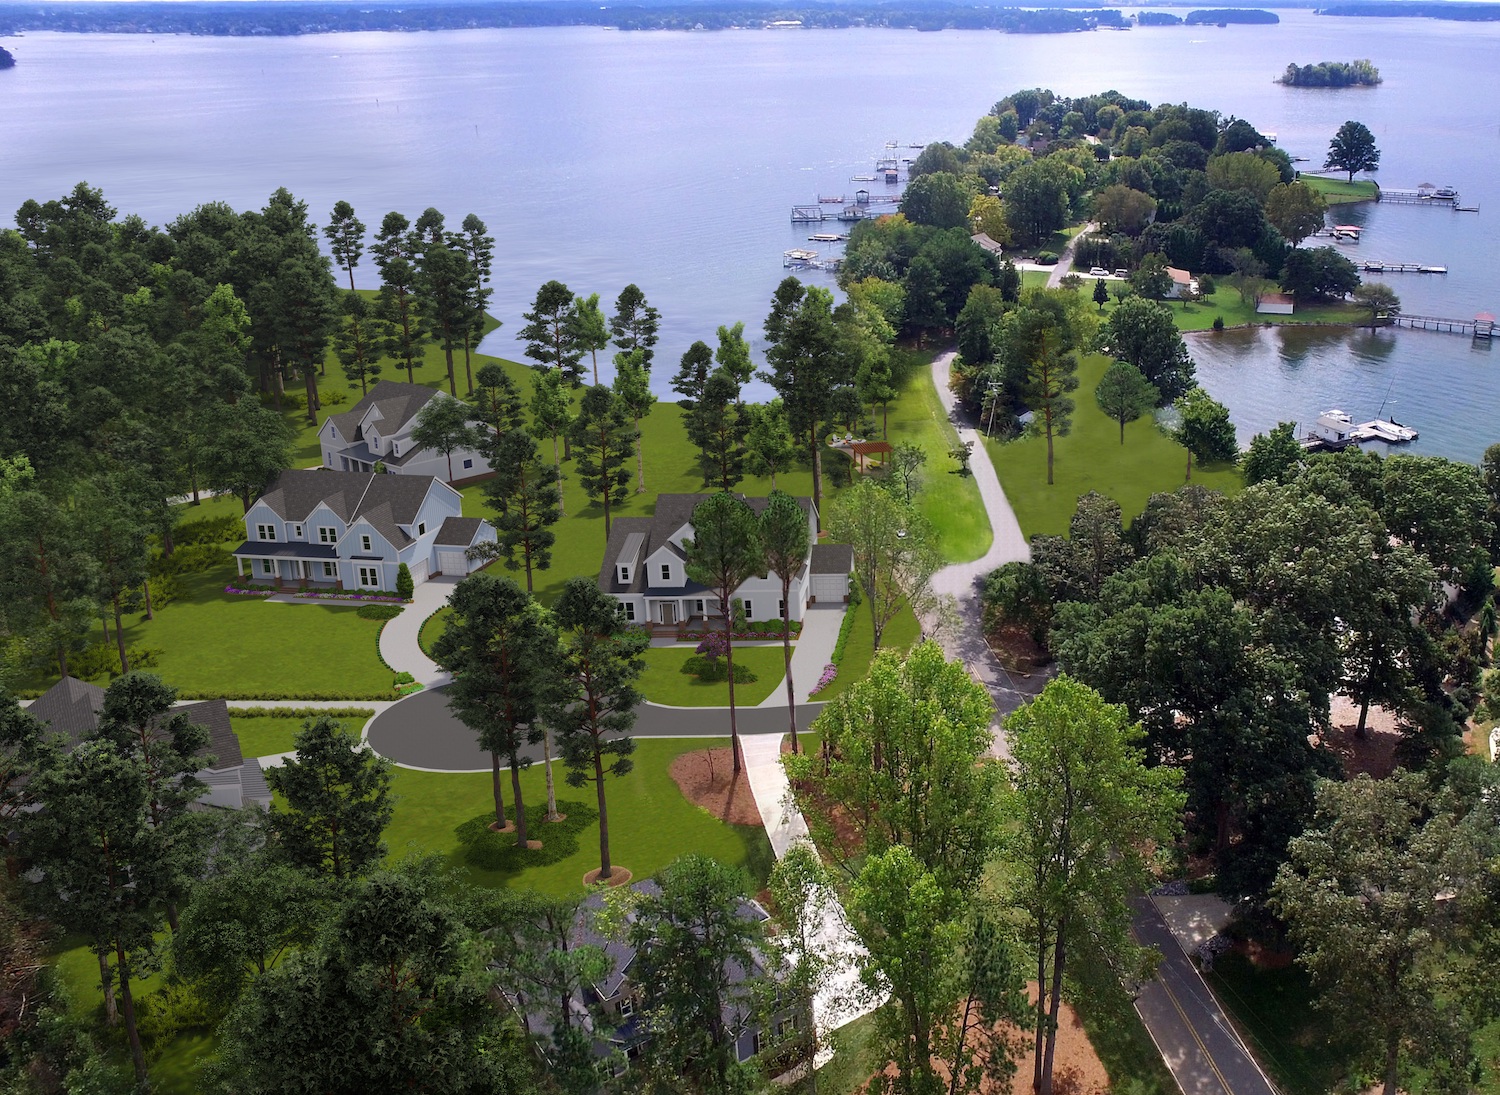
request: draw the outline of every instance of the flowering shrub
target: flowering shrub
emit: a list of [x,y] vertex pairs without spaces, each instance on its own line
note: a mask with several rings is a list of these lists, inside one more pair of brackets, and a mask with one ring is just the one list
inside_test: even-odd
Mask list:
[[276,590],[244,589],[237,588],[232,585],[227,585],[224,590],[225,594],[256,596],[270,596],[275,594]]
[[717,659],[728,656],[728,641],[721,632],[712,632],[705,636],[697,645],[695,649],[696,653],[703,656],[711,665],[716,665]]
[[824,668],[817,682],[810,692],[809,696],[815,696],[832,683],[837,678],[838,668],[835,663],[827,663]]
[[362,593],[326,592],[310,590],[297,592],[293,595],[302,598],[336,600],[346,600],[383,603],[402,603],[404,599],[392,593],[380,592]]

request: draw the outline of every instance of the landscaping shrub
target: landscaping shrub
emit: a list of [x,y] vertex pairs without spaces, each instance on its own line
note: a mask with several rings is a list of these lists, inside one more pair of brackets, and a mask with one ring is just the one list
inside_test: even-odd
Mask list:
[[1222,316],[1216,316],[1211,327],[1215,331],[1223,331],[1225,327],[1225,324]]
[[149,1061],[157,1061],[170,1042],[181,1032],[193,1030],[210,1031],[223,1015],[180,980],[170,979],[157,992],[143,994],[136,998],[138,1028]]
[[[694,675],[701,681],[709,683],[728,681],[727,662],[695,655],[684,662],[681,672],[685,674]],[[758,675],[746,665],[738,663],[735,667],[734,679],[736,683],[755,683],[758,679]]]
[[347,393],[341,389],[333,389],[326,391],[320,390],[319,397],[321,403],[331,406],[339,406],[346,402],[348,397]]
[[244,522],[239,518],[227,515],[183,522],[173,531],[174,555],[184,547],[203,544],[219,545],[232,540],[242,540],[244,536]]
[[229,707],[228,712],[231,717],[267,717],[297,719],[317,718],[325,716],[336,719],[356,719],[362,722],[373,716],[375,712],[373,708],[353,707],[342,708],[244,707]]
[[856,598],[858,587],[851,584],[851,601],[843,619],[832,656],[833,664],[841,664],[848,638],[852,631],[858,602]]
[[527,806],[525,811],[529,836],[544,843],[542,848],[533,850],[516,847],[515,834],[494,832],[489,827],[496,819],[492,810],[460,824],[455,830],[466,863],[480,869],[517,873],[528,867],[548,865],[559,862],[577,852],[580,835],[598,819],[597,809],[582,802],[558,800],[558,812],[567,815],[562,822],[545,823],[546,802]]
[[164,575],[159,577],[153,577],[150,581],[150,593],[153,609],[159,608],[169,604],[176,600],[180,594],[180,583],[175,575]]
[[815,696],[825,688],[832,684],[837,677],[839,667],[833,663],[827,663],[824,668],[818,680],[809,693],[809,697]]
[[229,688],[217,688],[210,691],[179,689],[178,696],[179,700],[225,699],[231,701],[251,702],[258,701],[388,701],[391,697],[389,692],[354,691],[344,690],[240,690]]
[[1041,265],[1055,265],[1059,257],[1057,253],[1050,251],[1040,251],[1037,255],[1036,262]]
[[[118,649],[114,642],[95,642],[80,652],[69,655],[68,666],[70,675],[79,680],[93,680],[107,675],[111,678],[121,675]],[[153,668],[164,651],[158,648],[127,648],[126,654],[132,670]]]
[[396,593],[404,601],[411,601],[414,590],[414,583],[407,563],[399,563],[396,582]]
[[403,610],[400,606],[385,604],[366,604],[360,606],[356,612],[357,616],[364,619],[384,621],[392,619],[400,615]]

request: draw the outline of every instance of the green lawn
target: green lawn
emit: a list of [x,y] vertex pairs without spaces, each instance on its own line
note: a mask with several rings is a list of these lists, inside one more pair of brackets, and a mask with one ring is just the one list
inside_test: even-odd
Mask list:
[[[304,716],[231,714],[231,724],[240,743],[242,754],[247,758],[268,756],[292,751],[294,735],[303,727]],[[367,719],[375,712],[367,708],[361,716],[338,716],[347,728],[357,734]]]
[[[694,647],[660,647],[646,650],[646,668],[637,685],[648,701],[673,706],[728,706],[728,681],[708,683],[682,671],[683,664],[694,655]],[[782,646],[741,646],[736,644],[734,655],[736,667],[747,667],[758,676],[756,682],[736,684],[736,704],[742,707],[757,705],[783,686],[785,675],[784,653]]]
[[[729,825],[685,800],[668,772],[673,758],[686,751],[723,746],[723,738],[704,739],[641,739],[637,741],[632,772],[607,781],[612,860],[641,878],[653,874],[683,854],[696,851],[745,870],[752,890],[763,888],[775,858],[762,828]],[[558,894],[580,887],[585,873],[598,867],[598,824],[592,823],[576,836],[576,847],[559,862],[515,872],[487,869],[469,864],[455,834],[458,826],[494,808],[489,773],[442,774],[396,769],[395,792],[400,796],[386,838],[393,860],[411,853],[436,853],[450,865],[461,869],[473,884],[492,887],[517,887]],[[528,804],[545,803],[545,779],[539,765],[522,774],[523,795]],[[594,787],[569,788],[562,766],[557,767],[557,793],[560,800],[594,804]],[[548,840],[547,826],[540,826],[533,839]],[[505,779],[507,809],[511,809],[509,779]]]
[[1376,200],[1379,192],[1377,184],[1371,180],[1350,181],[1346,178],[1329,177],[1304,173],[1299,175],[1298,180],[1321,194],[1329,205]]
[[420,630],[418,641],[422,651],[432,658],[433,646],[446,629],[447,623],[452,614],[452,608],[445,606],[424,621]]
[[[847,690],[849,686],[867,676],[876,652],[873,646],[873,623],[868,600],[864,598],[856,608],[852,609],[853,617],[836,680],[813,699],[818,702],[829,700]],[[920,635],[920,625],[909,608],[904,608],[887,624],[882,636],[881,650],[906,651],[917,641]]]
[[[1079,496],[1093,490],[1117,499],[1127,522],[1141,512],[1152,493],[1177,489],[1185,480],[1187,451],[1164,434],[1148,416],[1126,426],[1124,446],[1120,445],[1118,424],[1100,411],[1092,394],[1110,361],[1102,355],[1088,355],[1081,360],[1072,429],[1068,435],[1055,438],[1054,485],[1046,483],[1046,438],[1038,435],[1007,442],[987,441],[993,463],[1025,536],[1066,533]],[[1191,481],[1220,491],[1237,491],[1242,479],[1232,466],[1216,465],[1205,469],[1194,466]]]

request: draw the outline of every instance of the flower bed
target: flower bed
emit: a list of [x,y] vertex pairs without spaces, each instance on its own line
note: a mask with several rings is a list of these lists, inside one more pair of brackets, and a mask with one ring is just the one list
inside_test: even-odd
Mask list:
[[277,591],[273,589],[242,589],[229,585],[224,588],[224,593],[234,595],[261,596],[273,596]]
[[268,597],[280,593],[305,599],[348,601],[383,604],[402,604],[405,600],[393,593],[385,592],[328,592],[308,590],[280,590],[273,588],[239,588],[228,584],[224,589],[225,594]]
[[834,682],[838,673],[838,666],[833,663],[827,663],[824,668],[817,682],[809,693],[809,697],[815,696]]
[[[730,632],[734,641],[780,641],[783,637],[783,631],[779,624],[772,630],[755,630],[749,629]],[[723,628],[713,628],[709,630],[680,630],[677,637],[679,642],[699,642],[711,636],[723,636]],[[800,635],[801,623],[793,620],[791,627],[791,635],[794,640]]]

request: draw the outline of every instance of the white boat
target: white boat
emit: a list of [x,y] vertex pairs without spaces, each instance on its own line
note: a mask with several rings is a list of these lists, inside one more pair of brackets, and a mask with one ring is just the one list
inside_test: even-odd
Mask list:
[[1358,441],[1377,441],[1389,444],[1409,443],[1418,439],[1419,435],[1417,430],[1403,425],[1393,420],[1377,419],[1352,427],[1351,436]]

